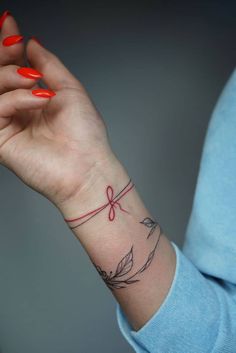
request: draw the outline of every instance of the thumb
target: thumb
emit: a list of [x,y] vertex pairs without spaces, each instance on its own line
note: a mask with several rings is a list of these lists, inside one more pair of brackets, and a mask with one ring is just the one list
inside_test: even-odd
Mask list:
[[31,66],[37,70],[43,73],[43,80],[49,88],[55,90],[59,90],[66,87],[75,88],[82,88],[82,86],[78,80],[71,73],[65,66],[57,56],[38,43],[39,42],[32,37],[27,44],[26,48],[26,52],[27,58]]

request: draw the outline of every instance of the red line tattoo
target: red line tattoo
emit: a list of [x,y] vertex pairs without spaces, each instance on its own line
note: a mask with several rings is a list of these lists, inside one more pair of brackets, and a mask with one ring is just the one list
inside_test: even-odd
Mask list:
[[117,205],[122,212],[129,213],[127,210],[123,209],[119,201],[119,200],[127,194],[134,186],[134,185],[130,179],[127,185],[114,197],[114,190],[112,186],[108,185],[106,189],[107,202],[101,206],[91,211],[76,218],[70,219],[63,219],[68,223],[80,222],[74,226],[72,224],[69,228],[73,229],[78,227],[90,220],[93,217],[109,206],[110,206],[110,208],[108,214],[108,218],[111,222],[112,221],[114,220],[116,215],[115,210],[116,206],[117,208]]

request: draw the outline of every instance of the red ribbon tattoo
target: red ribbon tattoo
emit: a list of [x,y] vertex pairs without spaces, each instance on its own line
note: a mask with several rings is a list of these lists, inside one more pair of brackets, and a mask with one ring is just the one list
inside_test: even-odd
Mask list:
[[127,194],[134,186],[134,185],[130,179],[127,185],[114,197],[114,189],[109,184],[106,189],[107,202],[103,205],[79,217],[72,219],[66,219],[64,220],[68,223],[80,222],[74,226],[73,224],[69,227],[72,229],[76,228],[90,220],[90,219],[109,206],[110,206],[110,208],[108,214],[108,218],[111,222],[112,221],[114,220],[116,215],[115,208],[118,206],[121,211],[124,212],[129,213],[129,212],[122,208],[121,204],[120,204],[119,200]]

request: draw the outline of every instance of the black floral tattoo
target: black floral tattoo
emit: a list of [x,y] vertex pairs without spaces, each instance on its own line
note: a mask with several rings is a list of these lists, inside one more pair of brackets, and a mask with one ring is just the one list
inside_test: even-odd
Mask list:
[[151,229],[150,230],[150,231],[147,237],[147,239],[152,235],[158,225],[160,227],[158,223],[157,222],[152,220],[151,218],[147,217],[145,218],[144,219],[144,220],[139,223],[146,225],[145,226]]
[[133,255],[133,245],[130,250],[121,260],[118,264],[114,274],[111,270],[109,274],[98,266],[94,264],[95,267],[99,274],[106,284],[111,290],[124,288],[128,286],[127,285],[135,283],[139,281],[136,277],[147,269],[150,265],[154,257],[160,238],[162,234],[162,230],[159,224],[150,218],[146,218],[139,223],[143,223],[146,227],[151,228],[151,229],[147,237],[147,240],[154,231],[158,226],[159,230],[157,240],[153,249],[149,254],[147,259],[143,266],[137,270],[134,274],[130,275],[126,278],[121,278],[130,273],[133,267],[134,262]]

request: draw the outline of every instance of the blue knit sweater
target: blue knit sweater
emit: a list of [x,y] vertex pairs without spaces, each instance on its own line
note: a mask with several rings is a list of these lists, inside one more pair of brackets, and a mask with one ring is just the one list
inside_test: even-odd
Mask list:
[[229,80],[221,95],[210,120],[205,139],[191,214],[188,224],[184,244],[181,250],[173,241],[172,244],[176,252],[177,262],[174,278],[167,296],[161,306],[148,322],[138,331],[132,330],[124,313],[117,303],[117,317],[119,326],[123,335],[137,353],[236,353],[236,69]]

